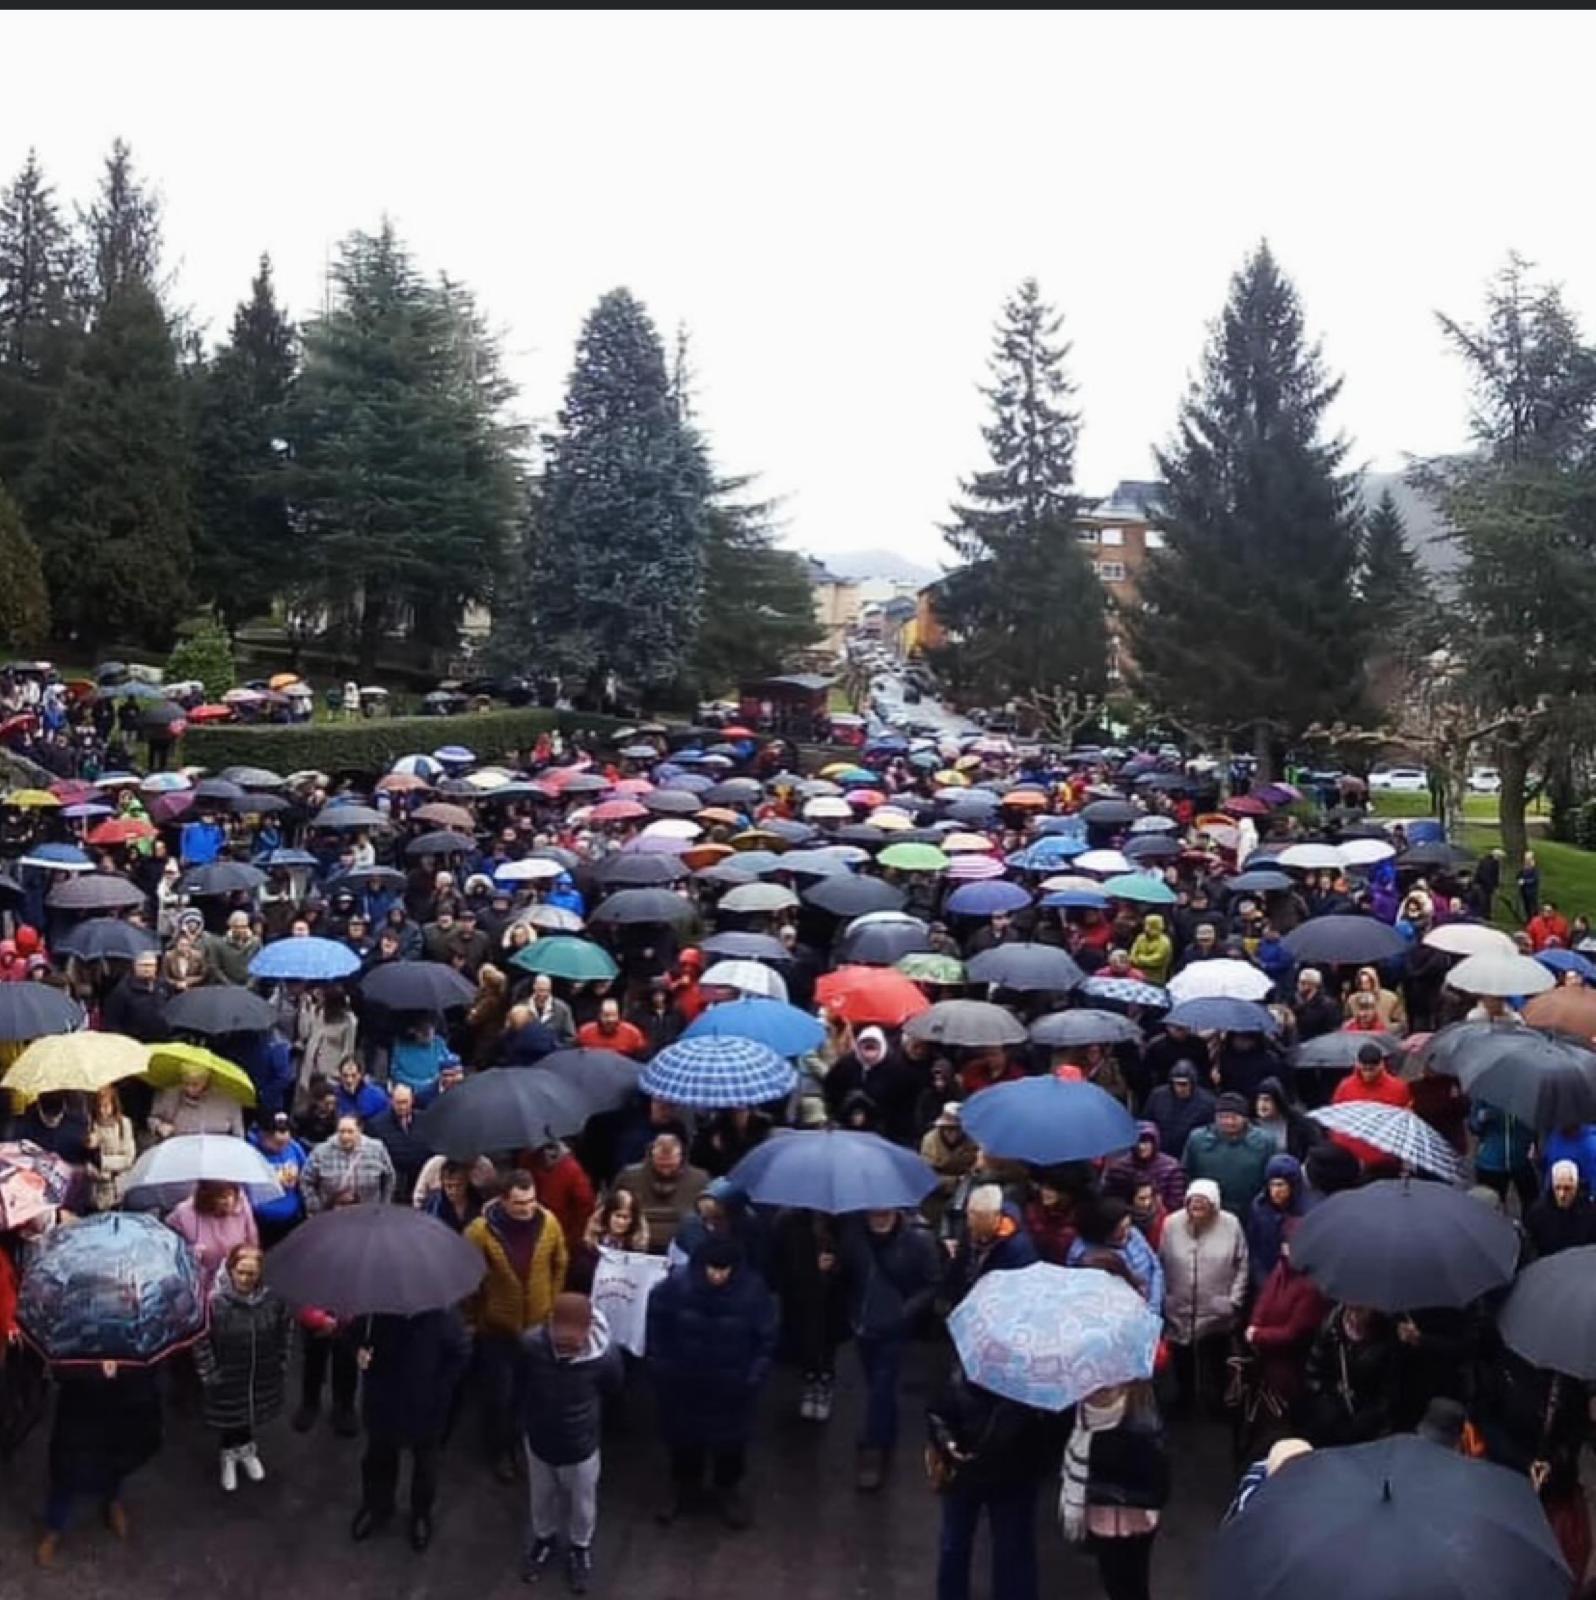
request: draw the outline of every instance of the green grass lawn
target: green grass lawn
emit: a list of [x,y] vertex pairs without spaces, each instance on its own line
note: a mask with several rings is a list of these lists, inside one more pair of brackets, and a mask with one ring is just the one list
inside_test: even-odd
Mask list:
[[[1596,915],[1596,853],[1536,836],[1544,825],[1544,807],[1531,806],[1529,821],[1532,845],[1541,869],[1543,898],[1555,901],[1566,914]],[[1501,845],[1496,796],[1471,794],[1465,803],[1466,823],[1464,844],[1478,853]],[[1418,817],[1432,814],[1427,795],[1379,793],[1373,797],[1375,814],[1381,817]],[[1511,888],[1514,870],[1504,870],[1504,882]]]

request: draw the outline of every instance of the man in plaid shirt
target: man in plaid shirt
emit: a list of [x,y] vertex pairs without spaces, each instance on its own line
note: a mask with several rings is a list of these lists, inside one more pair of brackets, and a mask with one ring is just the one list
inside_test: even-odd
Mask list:
[[313,1214],[336,1206],[360,1203],[387,1203],[392,1197],[397,1178],[387,1147],[380,1140],[363,1134],[361,1120],[353,1114],[340,1116],[333,1136],[314,1148],[300,1176],[300,1189],[307,1212]]

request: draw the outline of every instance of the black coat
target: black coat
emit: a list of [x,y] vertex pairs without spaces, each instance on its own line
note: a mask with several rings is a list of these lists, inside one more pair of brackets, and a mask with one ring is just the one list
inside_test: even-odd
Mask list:
[[1341,1446],[1372,1441],[1389,1431],[1397,1396],[1397,1340],[1389,1323],[1377,1322],[1366,1339],[1355,1342],[1345,1337],[1339,1307],[1326,1321],[1310,1348],[1305,1374],[1308,1435],[1316,1446]]
[[758,1275],[745,1265],[735,1268],[729,1282],[718,1287],[709,1283],[701,1259],[673,1270],[649,1297],[646,1335],[647,1360],[657,1391],[661,1428],[671,1447],[727,1447],[745,1444],[753,1431],[756,1398],[774,1356],[778,1323],[777,1303]]
[[127,1035],[143,1043],[157,1043],[165,1039],[171,1031],[164,1021],[164,1010],[173,992],[167,983],[159,979],[149,986],[140,985],[130,974],[111,991],[104,1008],[104,1025],[106,1030]]
[[363,1417],[369,1437],[408,1446],[438,1443],[446,1430],[456,1386],[470,1360],[470,1337],[457,1309],[426,1312],[410,1318],[380,1315],[354,1325],[361,1344],[372,1352],[362,1386]]
[[1167,1503],[1170,1492],[1170,1464],[1166,1441],[1157,1415],[1128,1416],[1120,1425],[1094,1432],[1089,1446],[1087,1505],[1160,1509]]
[[1558,1206],[1553,1196],[1547,1192],[1530,1207],[1524,1217],[1524,1228],[1537,1259],[1558,1253],[1563,1250],[1596,1243],[1596,1207],[1582,1199],[1568,1210]]
[[600,1447],[603,1395],[618,1390],[625,1376],[621,1356],[600,1316],[596,1314],[586,1350],[578,1358],[561,1358],[555,1351],[547,1325],[527,1331],[521,1338],[521,1368],[522,1426],[531,1452],[541,1461],[553,1466],[572,1465],[590,1458]]
[[931,1445],[945,1453],[950,1444],[969,1459],[957,1463],[953,1484],[957,1489],[1002,1491],[1036,1483],[1056,1468],[1061,1435],[1058,1418],[976,1386],[955,1366],[946,1384],[927,1412]]
[[943,1259],[929,1230],[917,1221],[900,1220],[889,1235],[876,1235],[861,1217],[846,1217],[841,1227],[841,1260],[847,1279],[849,1321],[855,1335],[877,1339],[904,1338],[912,1334],[920,1318],[929,1310],[942,1276]]
[[282,1407],[294,1316],[285,1302],[267,1288],[247,1300],[224,1287],[213,1297],[208,1334],[195,1347],[195,1363],[204,1387],[203,1413],[206,1425],[217,1430],[257,1427],[278,1414]]
[[421,1168],[435,1151],[417,1133],[414,1115],[408,1129],[402,1127],[391,1107],[373,1118],[365,1131],[384,1145],[394,1165],[397,1180],[394,1199],[401,1203],[409,1201]]
[[915,1127],[915,1109],[924,1075],[893,1048],[875,1066],[867,1068],[852,1051],[840,1058],[825,1076],[823,1092],[828,1112],[834,1122],[843,1122],[844,1104],[853,1093],[863,1091],[878,1110],[881,1134],[899,1144],[915,1144],[919,1130]]
[[163,1423],[160,1397],[154,1370],[123,1367],[114,1379],[105,1379],[99,1369],[59,1375],[57,1407],[49,1448],[51,1482],[82,1492],[106,1492],[158,1453],[162,1442]]

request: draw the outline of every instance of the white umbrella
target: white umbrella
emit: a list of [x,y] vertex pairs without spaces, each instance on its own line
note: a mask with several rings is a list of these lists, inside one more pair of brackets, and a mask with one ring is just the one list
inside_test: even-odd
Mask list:
[[1139,818],[1131,825],[1130,832],[1134,834],[1156,833],[1174,831],[1179,827],[1175,819],[1160,815],[1150,815]]
[[1511,997],[1533,995],[1555,987],[1557,980],[1555,975],[1537,961],[1521,955],[1489,953],[1468,956],[1447,974],[1445,982],[1450,987],[1476,996]]
[[1346,841],[1338,848],[1346,864],[1350,866],[1369,866],[1393,858],[1396,853],[1395,848],[1385,841],[1373,839],[1352,839]]
[[1449,954],[1461,956],[1516,955],[1518,950],[1510,937],[1499,930],[1484,924],[1470,923],[1447,923],[1430,930],[1423,936],[1422,944]]
[[861,914],[850,920],[844,931],[845,936],[864,926],[879,924],[887,924],[922,925],[922,919],[905,912],[893,910],[880,910]]
[[146,1205],[168,1207],[183,1200],[199,1180],[232,1183],[243,1189],[251,1202],[262,1203],[281,1197],[282,1190],[276,1173],[255,1148],[243,1140],[228,1134],[176,1135],[150,1148],[134,1165],[128,1176],[125,1195]]
[[853,813],[848,801],[838,796],[823,795],[807,801],[802,808],[803,818],[810,820],[844,820],[850,818]]
[[526,882],[556,879],[566,870],[558,861],[538,857],[505,863],[498,868],[494,876],[499,882]]
[[1173,976],[1167,986],[1169,994],[1178,1002],[1200,999],[1220,998],[1260,1002],[1272,989],[1272,980],[1261,970],[1243,961],[1226,958],[1215,959],[1195,962]]
[[467,775],[465,781],[474,788],[484,791],[489,791],[506,785],[513,781],[513,774],[503,768],[487,767],[478,770]]
[[1087,851],[1076,858],[1071,864],[1078,872],[1106,876],[1132,872],[1135,866],[1120,851],[1108,849]]
[[711,988],[716,987],[732,989],[744,994],[788,1002],[788,991],[784,979],[773,969],[756,961],[733,959],[713,963],[700,979],[701,987]]
[[769,914],[781,912],[795,907],[800,903],[797,896],[781,885],[768,883],[756,883],[733,887],[719,901],[720,909],[733,913]]
[[643,836],[649,836],[688,840],[696,839],[704,831],[701,825],[689,819],[683,818],[667,818],[650,823],[641,830]]
[[1288,846],[1277,858],[1279,866],[1289,869],[1314,871],[1325,870],[1337,871],[1347,865],[1347,860],[1340,849],[1331,845],[1319,843],[1306,843]]

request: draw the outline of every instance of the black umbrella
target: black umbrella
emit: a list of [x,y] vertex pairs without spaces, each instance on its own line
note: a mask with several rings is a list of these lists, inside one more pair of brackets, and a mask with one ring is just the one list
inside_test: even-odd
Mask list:
[[759,881],[757,875],[740,866],[736,857],[707,868],[701,869],[693,874],[696,879],[723,887],[734,887]]
[[982,1001],[948,1000],[933,1005],[927,1010],[909,1019],[903,1030],[905,1039],[927,1041],[960,1047],[984,1049],[1024,1043],[1028,1037],[1024,1025],[1006,1008]]
[[900,911],[906,903],[906,895],[901,889],[878,878],[850,875],[825,877],[803,889],[801,897],[805,903],[835,916],[851,918],[882,910]]
[[609,922],[622,925],[667,924],[691,920],[697,914],[691,902],[670,891],[654,888],[635,888],[622,890],[609,896],[591,913],[590,922]]
[[228,984],[216,984],[189,990],[173,996],[167,1003],[163,1013],[166,1024],[173,1032],[212,1036],[269,1031],[277,1022],[276,1011],[270,1003],[247,989]]
[[1557,1252],[1529,1266],[1519,1276],[1498,1317],[1498,1329],[1508,1346],[1534,1365],[1586,1381],[1596,1379],[1596,1244]]
[[652,791],[641,796],[641,802],[646,809],[659,815],[676,816],[691,816],[703,809],[704,803],[697,794],[684,790],[661,789]]
[[365,831],[388,828],[391,820],[373,808],[352,804],[333,804],[325,807],[310,820],[309,827],[314,830]]
[[367,1000],[396,1011],[437,1013],[471,1004],[476,994],[475,987],[452,968],[436,961],[401,960],[374,965],[361,982],[361,994]]
[[966,964],[966,975],[970,981],[996,985],[1017,991],[1065,993],[1084,981],[1085,974],[1063,949],[1051,945],[1017,942],[992,947],[979,953]]
[[201,897],[225,895],[237,892],[251,893],[267,881],[267,874],[252,865],[235,862],[219,862],[197,868],[186,874],[181,883],[182,890],[192,896]]
[[1464,1307],[1488,1291],[1510,1281],[1517,1264],[1520,1241],[1511,1221],[1462,1191],[1436,1183],[1406,1180],[1384,1180],[1331,1195],[1305,1216],[1293,1239],[1293,1262],[1309,1274],[1329,1298],[1390,1312],[1436,1307]]
[[159,950],[159,941],[154,933],[112,916],[86,919],[53,941],[56,952],[85,960],[131,960],[139,954]]
[[416,1119],[417,1133],[431,1148],[455,1160],[472,1160],[478,1156],[540,1146],[550,1138],[577,1133],[593,1112],[584,1094],[565,1077],[534,1067],[498,1067],[477,1073],[442,1095]]
[[758,827],[790,845],[800,845],[808,843],[819,837],[819,830],[809,824],[784,818],[769,818],[760,822]]
[[1353,915],[1328,915],[1314,918],[1299,925],[1284,937],[1283,943],[1298,962],[1320,965],[1359,965],[1378,962],[1405,954],[1409,944],[1393,927],[1372,917]]
[[1084,822],[1092,826],[1123,826],[1134,822],[1143,814],[1138,808],[1123,800],[1115,799],[1103,799],[1091,803],[1084,807],[1079,814]]
[[1515,1023],[1482,1021],[1457,1023],[1435,1032],[1425,1049],[1426,1060],[1436,1070],[1456,1077],[1469,1096],[1499,1109],[1540,1130],[1584,1124],[1596,1120],[1596,1054],[1586,1041],[1545,1033]]
[[700,797],[702,805],[740,808],[759,798],[762,791],[759,783],[754,779],[738,778],[729,780],[710,786]]
[[[311,1217],[268,1254],[266,1281],[292,1304],[315,1307],[344,1319],[373,1314],[413,1315],[458,1304],[477,1288],[485,1271],[484,1256],[446,1225],[408,1205],[361,1204],[338,1207]],[[463,1086],[444,1096],[439,1105],[463,1090]]]
[[1277,870],[1257,869],[1244,872],[1227,880],[1225,886],[1228,892],[1235,894],[1265,894],[1291,890],[1295,883],[1288,874]]
[[77,876],[57,885],[48,892],[47,903],[50,908],[60,910],[102,912],[139,907],[145,903],[144,892],[127,879],[107,874],[92,873]]
[[[928,928],[923,922],[895,922],[863,923],[851,929],[844,937],[838,951],[838,964],[893,966],[905,955],[928,952],[931,948]],[[840,880],[822,880],[823,884]]]
[[1179,841],[1166,835],[1158,834],[1139,834],[1127,840],[1122,848],[1122,853],[1129,859],[1139,861],[1171,860],[1178,858],[1183,852],[1183,847]]
[[1356,1064],[1360,1051],[1365,1045],[1372,1044],[1379,1048],[1389,1063],[1402,1054],[1402,1042],[1388,1033],[1348,1032],[1338,1030],[1318,1037],[1296,1046],[1291,1055],[1292,1065],[1299,1069],[1310,1069],[1350,1071]]
[[582,858],[566,848],[553,845],[538,846],[528,852],[528,859],[545,859],[555,861],[566,871],[574,872],[582,865]]
[[605,887],[659,887],[677,882],[690,875],[690,870],[679,857],[662,851],[641,851],[613,854],[598,866],[595,875]]
[[871,851],[877,851],[899,836],[864,824],[847,824],[828,836],[829,841],[851,845]]
[[1364,1445],[1317,1450],[1292,1460],[1260,1485],[1242,1513],[1221,1527],[1209,1558],[1206,1592],[1211,1600],[1500,1600],[1567,1600],[1572,1580],[1538,1496],[1524,1473],[1469,1458],[1413,1435],[1399,1434]]
[[245,792],[241,785],[221,778],[203,779],[195,785],[193,792],[196,806],[202,806],[206,802],[227,805],[244,798]]
[[244,766],[225,768],[220,775],[222,780],[238,785],[247,790],[268,790],[282,787],[286,783],[284,778],[267,769]]
[[138,716],[140,724],[146,728],[163,728],[184,720],[187,714],[183,707],[164,700],[152,700],[140,706]]
[[542,1058],[533,1071],[555,1075],[574,1089],[591,1114],[618,1109],[629,1103],[636,1094],[643,1065],[619,1052],[597,1048],[572,1048],[556,1051]]
[[1465,865],[1473,859],[1471,852],[1443,841],[1434,841],[1414,845],[1396,857],[1396,867],[1426,870],[1454,870]]
[[608,790],[611,786],[608,780],[595,774],[583,772],[563,781],[558,785],[560,797],[597,794]]
[[440,856],[467,854],[475,850],[475,841],[463,835],[448,831],[438,831],[424,834],[410,841],[405,848],[407,857]]
[[250,792],[237,800],[230,802],[229,809],[237,815],[271,815],[285,812],[291,809],[293,803],[284,796],[270,793]]
[[1047,1014],[1031,1024],[1029,1032],[1032,1042],[1056,1049],[1078,1048],[1090,1045],[1110,1045],[1125,1042],[1139,1042],[1142,1037],[1141,1029],[1126,1016],[1089,1007]]
[[83,1026],[84,1016],[80,1007],[63,991],[41,983],[26,981],[0,985],[0,1041],[12,1042],[71,1032]]
[[390,867],[373,866],[365,868],[356,868],[337,875],[327,882],[326,889],[330,895],[340,889],[348,889],[357,893],[380,892],[386,889],[401,890],[405,888],[407,881],[405,873]]
[[779,939],[769,935],[739,931],[723,931],[716,933],[702,941],[700,947],[704,954],[729,959],[741,959],[772,962],[783,962],[792,960],[792,954]]

